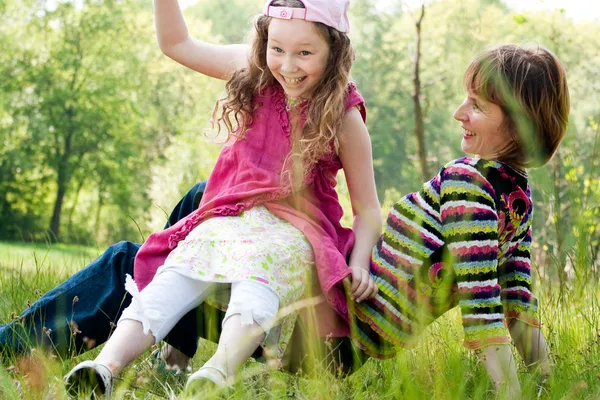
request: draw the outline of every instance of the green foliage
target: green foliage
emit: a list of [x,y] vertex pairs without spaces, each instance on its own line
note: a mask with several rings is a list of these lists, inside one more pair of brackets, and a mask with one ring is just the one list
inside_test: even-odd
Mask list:
[[[0,4],[0,129],[0,195],[0,238],[51,241],[50,228],[60,192],[63,197],[57,228],[63,242],[108,243],[123,239],[142,241],[148,234],[162,227],[167,213],[192,184],[208,177],[220,147],[204,137],[214,103],[222,93],[224,82],[205,77],[181,67],[160,53],[154,35],[151,4],[146,1],[61,1],[51,10],[43,2],[7,0]],[[506,42],[535,42],[551,48],[563,61],[568,71],[572,108],[568,135],[555,163],[531,172],[535,205],[535,258],[549,280],[574,275],[573,258],[588,257],[595,272],[598,260],[598,231],[594,224],[598,211],[598,167],[595,163],[600,97],[600,26],[593,22],[572,22],[564,13],[514,13],[498,0],[427,1],[422,28],[421,80],[427,154],[431,172],[460,155],[460,129],[452,114],[464,96],[462,73],[475,53],[491,45]],[[380,200],[388,206],[405,193],[418,189],[421,183],[415,149],[412,91],[412,61],[415,45],[415,23],[418,11],[395,4],[384,10],[373,0],[355,0],[351,8],[351,36],[357,55],[352,74],[368,104],[368,124],[373,146],[376,179]],[[231,43],[246,40],[252,17],[261,11],[262,0],[232,0],[228,1],[200,1],[184,10],[190,32],[196,37],[218,43]],[[351,212],[347,213],[343,224],[351,226]],[[344,207],[349,211],[349,203],[344,196]],[[343,181],[339,188],[346,197]]]
[[262,12],[263,1],[259,0],[233,0],[231,1],[221,1],[207,2],[191,8],[186,14],[189,19],[201,21],[210,26],[211,40],[220,43],[227,44],[247,42],[249,33],[252,26],[252,21],[254,17]]
[[518,24],[523,24],[527,22],[527,17],[523,14],[517,14],[513,15],[513,20]]
[[[149,224],[150,186],[157,171],[167,160],[165,156],[171,144],[195,122],[196,97],[201,91],[192,88],[191,75],[161,55],[153,39],[152,10],[147,2],[88,2],[79,7],[70,2],[58,2],[55,9],[40,8],[40,3],[20,3],[15,1],[8,4],[5,15],[12,24],[4,25],[0,34],[11,40],[3,40],[2,79],[0,83],[0,137],[5,145],[0,151],[0,208],[5,222],[0,229],[0,238],[41,240],[59,238],[68,242],[113,241],[128,237],[142,240],[138,232]],[[217,98],[212,89],[211,101]]]

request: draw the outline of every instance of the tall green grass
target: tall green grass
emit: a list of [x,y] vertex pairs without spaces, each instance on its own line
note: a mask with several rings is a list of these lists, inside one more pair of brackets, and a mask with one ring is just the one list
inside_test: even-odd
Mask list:
[[[249,361],[240,375],[233,394],[208,393],[206,398],[263,399],[488,399],[496,397],[485,371],[474,354],[462,347],[462,331],[458,310],[453,310],[431,326],[420,339],[416,348],[402,351],[396,358],[384,361],[370,360],[357,372],[347,377],[336,376],[323,365],[302,375],[270,370],[262,364]],[[561,289],[546,282],[536,282],[543,329],[548,338],[555,365],[547,390],[540,395],[541,399],[600,399],[600,314],[599,295],[595,281],[591,279]],[[0,243],[0,324],[6,322],[45,292],[85,265],[100,253],[100,249],[67,246],[31,245],[15,243]],[[31,358],[11,362],[0,369],[0,399],[56,399],[67,398],[61,381],[64,374],[78,362],[96,355],[97,349],[78,357],[61,359],[39,350],[33,352]],[[157,369],[149,351],[126,370],[118,380],[116,398],[133,399],[185,398],[181,393],[185,381]],[[515,351],[524,398],[537,399],[536,377],[525,370]],[[200,367],[216,348],[213,343],[202,341],[192,367]]]
[[64,280],[87,264],[100,254],[100,250],[92,248],[79,246],[58,244],[54,245],[42,244],[29,244],[17,242],[0,242],[0,323],[7,321],[11,313],[21,311],[57,284]]

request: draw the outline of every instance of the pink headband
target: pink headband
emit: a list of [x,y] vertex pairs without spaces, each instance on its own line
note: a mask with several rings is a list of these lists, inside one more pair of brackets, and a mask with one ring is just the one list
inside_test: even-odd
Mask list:
[[320,22],[341,32],[345,33],[349,32],[349,23],[347,14],[349,6],[349,0],[299,0],[304,4],[305,8],[298,8],[271,6],[272,0],[267,0],[263,11],[264,15],[281,19],[302,19],[306,21],[316,22]]

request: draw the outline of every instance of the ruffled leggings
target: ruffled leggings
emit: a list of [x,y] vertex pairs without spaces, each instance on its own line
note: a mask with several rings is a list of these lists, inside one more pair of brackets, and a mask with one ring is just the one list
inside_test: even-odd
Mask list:
[[158,273],[150,283],[142,291],[138,291],[137,287],[128,274],[126,280],[126,290],[131,293],[133,298],[131,304],[123,312],[119,321],[128,319],[138,321],[142,323],[144,334],[152,333],[156,343],[160,342],[186,313],[200,305],[215,290],[221,285],[231,285],[231,292],[230,299],[226,314],[222,324],[233,315],[240,315],[242,325],[252,325],[255,321],[267,334],[275,321],[279,307],[279,298],[272,290],[265,285],[251,280],[247,280],[231,283],[218,283],[201,281],[179,273],[172,269],[168,269]]

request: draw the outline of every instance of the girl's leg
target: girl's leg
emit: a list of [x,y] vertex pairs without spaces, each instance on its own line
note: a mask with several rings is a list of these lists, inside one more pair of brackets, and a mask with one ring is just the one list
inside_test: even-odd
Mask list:
[[93,391],[97,394],[110,394],[112,390],[112,377],[117,374],[132,361],[153,344],[161,340],[184,314],[205,300],[214,284],[194,280],[171,270],[167,270],[158,274],[146,288],[140,293],[129,276],[126,281],[126,287],[133,297],[132,304],[124,311],[115,331],[95,360],[81,363],[68,373],[64,380],[69,392],[78,396],[83,392]]
[[115,331],[95,360],[96,363],[103,365],[109,368],[113,375],[117,375],[124,368],[155,343],[155,338],[151,333],[145,334],[141,322],[129,319],[120,321]]
[[223,322],[223,327],[216,352],[211,359],[207,361],[204,367],[190,378],[190,382],[199,377],[205,377],[217,382],[222,381],[224,377],[231,379],[240,367],[253,353],[264,339],[266,334],[274,323],[276,319],[279,306],[279,297],[265,285],[251,281],[232,283],[230,300],[225,318]]
[[[165,362],[167,366],[174,367],[184,370],[188,367],[190,358],[192,358],[197,349],[198,338],[199,334],[194,334],[196,327],[196,314],[200,312],[200,308],[193,313],[189,311],[175,326],[165,340],[169,343],[162,348],[161,357]],[[172,211],[165,226],[165,229],[175,224],[182,219],[198,208],[200,202],[207,182],[203,181],[194,185],[179,202]]]
[[115,375],[152,345],[163,339],[183,315],[203,302],[210,293],[213,284],[192,279],[170,269],[158,274],[142,292],[136,292],[135,287],[131,287],[133,298],[131,305],[124,311],[115,331],[98,356],[95,361],[109,367]]

